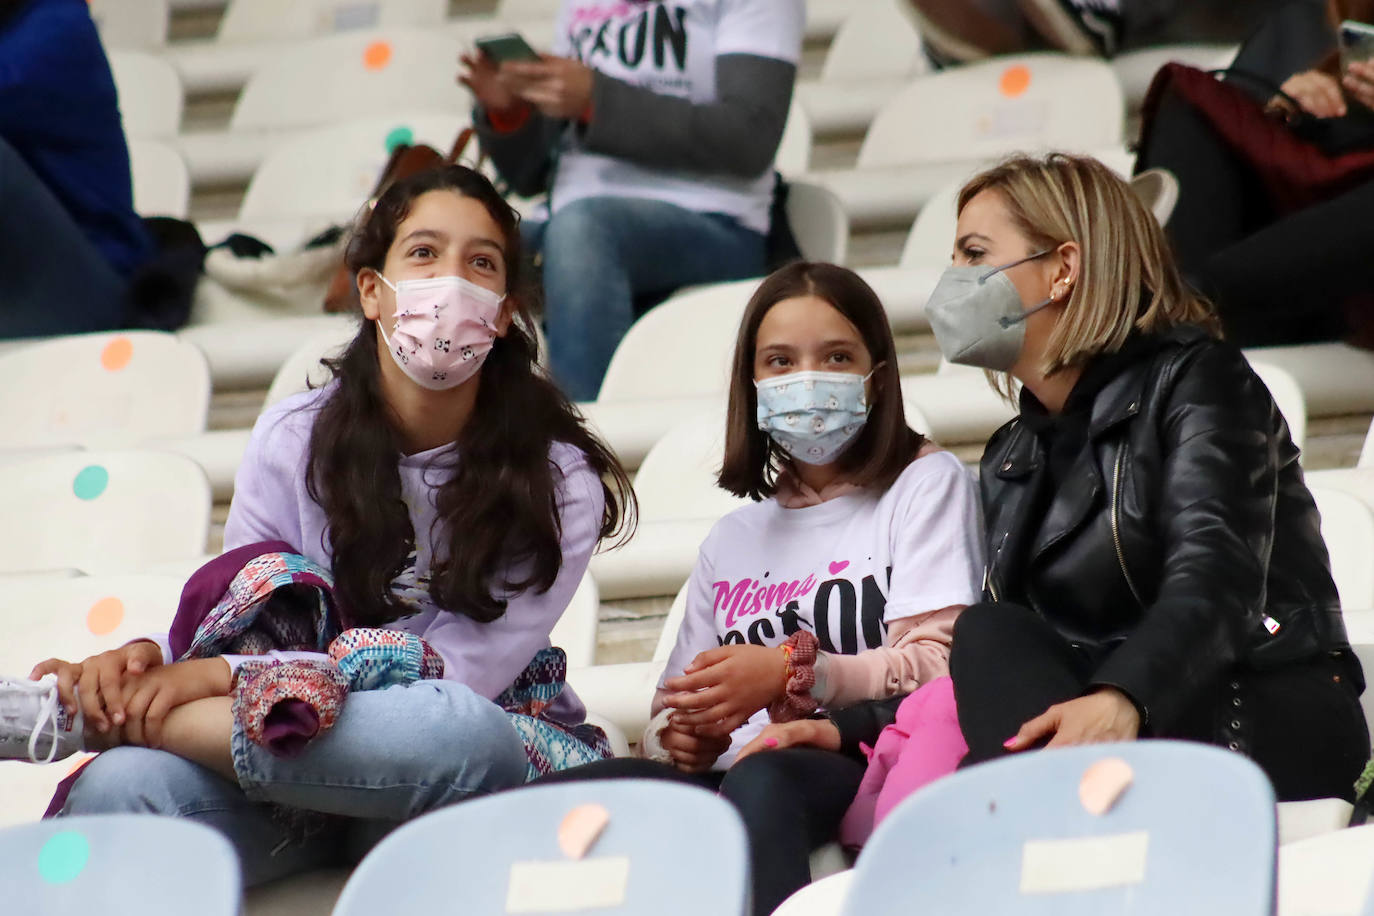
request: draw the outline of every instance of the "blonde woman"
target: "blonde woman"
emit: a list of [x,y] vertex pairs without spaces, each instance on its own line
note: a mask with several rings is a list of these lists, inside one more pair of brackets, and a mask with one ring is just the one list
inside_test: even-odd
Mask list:
[[1020,384],[1020,414],[992,436],[982,459],[981,486],[989,541],[985,602],[967,608],[956,621],[950,665],[969,763],[1035,748],[1154,737],[1196,739],[1247,754],[1267,771],[1281,800],[1350,795],[1370,747],[1358,700],[1364,676],[1349,647],[1315,509],[1284,419],[1239,350],[1219,340],[1212,309],[1181,281],[1160,229],[1122,180],[1095,160],[1055,154],[1043,159],[1015,158],[974,178],[961,192],[954,261],[926,306],[942,352],[951,360],[1006,374]]

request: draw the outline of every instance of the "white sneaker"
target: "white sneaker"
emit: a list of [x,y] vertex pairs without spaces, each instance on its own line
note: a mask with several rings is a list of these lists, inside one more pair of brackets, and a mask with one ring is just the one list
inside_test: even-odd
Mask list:
[[48,763],[83,750],[83,718],[79,709],[74,717],[68,716],[59,699],[56,675],[49,674],[37,681],[0,677],[0,759],[26,759],[35,763]]

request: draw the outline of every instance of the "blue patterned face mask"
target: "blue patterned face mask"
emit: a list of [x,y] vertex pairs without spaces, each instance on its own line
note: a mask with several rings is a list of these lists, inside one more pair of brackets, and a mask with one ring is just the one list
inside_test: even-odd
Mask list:
[[869,414],[864,384],[870,377],[850,373],[801,371],[757,381],[757,424],[792,458],[813,465],[828,465],[850,444],[863,428]]

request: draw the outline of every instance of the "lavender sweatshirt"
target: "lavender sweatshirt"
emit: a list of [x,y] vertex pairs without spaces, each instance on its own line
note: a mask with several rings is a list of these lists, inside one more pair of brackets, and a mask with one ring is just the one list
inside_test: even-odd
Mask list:
[[[562,526],[563,563],[555,582],[547,592],[526,591],[508,596],[506,614],[491,623],[480,623],[465,615],[436,607],[427,589],[435,544],[445,543],[442,530],[431,533],[436,517],[435,492],[451,476],[457,448],[446,446],[399,458],[398,464],[404,497],[415,533],[416,549],[393,588],[413,613],[387,627],[419,635],[445,659],[445,679],[461,682],[490,700],[509,687],[538,651],[550,645],[549,635],[577,588],[598,541],[604,501],[601,483],[580,450],[564,443],[554,443],[548,457],[561,475],[556,497]],[[334,388],[329,386],[288,398],[264,411],[254,428],[235,480],[235,493],[225,527],[224,550],[266,540],[283,540],[323,567],[333,568],[324,512],[306,490],[309,435],[319,409]],[[586,710],[569,688],[564,690],[549,712],[560,722],[579,723]],[[170,662],[165,634],[156,638]],[[224,656],[234,668],[244,657]],[[301,657],[311,653],[275,653],[281,657]]]

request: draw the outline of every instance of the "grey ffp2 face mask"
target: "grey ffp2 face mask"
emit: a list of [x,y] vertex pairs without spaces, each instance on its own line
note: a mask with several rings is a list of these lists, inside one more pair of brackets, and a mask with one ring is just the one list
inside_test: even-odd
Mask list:
[[1029,309],[1024,309],[1019,293],[1003,272],[1012,267],[1045,256],[1052,248],[997,267],[975,266],[951,266],[945,270],[925,306],[925,311],[942,354],[949,362],[997,371],[1008,371],[1016,362],[1024,345],[1026,319],[1054,302],[1049,298]]

